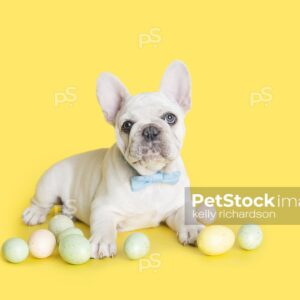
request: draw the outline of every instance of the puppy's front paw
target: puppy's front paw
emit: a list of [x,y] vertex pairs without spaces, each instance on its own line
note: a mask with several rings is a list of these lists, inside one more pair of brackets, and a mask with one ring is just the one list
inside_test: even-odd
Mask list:
[[48,215],[49,210],[44,208],[41,208],[33,204],[31,206],[24,210],[23,215],[22,213],[22,218],[25,224],[30,226],[43,223],[46,221],[47,213]]
[[101,259],[107,257],[113,257],[116,255],[117,251],[117,247],[115,242],[110,241],[106,241],[100,238],[95,237],[91,237],[90,240],[92,250],[91,251],[91,258],[97,259]]
[[200,232],[205,226],[203,225],[183,225],[177,233],[178,239],[181,244],[185,245],[189,244],[191,245],[195,245],[197,240],[197,238]]

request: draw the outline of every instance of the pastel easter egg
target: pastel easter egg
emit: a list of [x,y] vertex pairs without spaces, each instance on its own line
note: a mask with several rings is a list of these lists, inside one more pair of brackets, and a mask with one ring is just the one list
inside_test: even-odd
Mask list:
[[34,232],[33,233],[30,237],[28,243],[30,252],[33,257],[40,258],[45,258],[51,255],[53,252],[55,248],[56,244],[56,240],[54,234],[50,231],[45,229],[41,229]]
[[237,236],[238,242],[241,248],[247,250],[253,250],[257,248],[261,245],[263,238],[263,233],[260,227],[260,226],[254,224],[250,224],[248,225],[244,225],[240,228]]
[[219,255],[224,253],[230,250],[234,244],[235,240],[235,236],[232,230],[227,227],[220,225],[210,225],[212,226],[205,227],[200,233],[197,239],[197,246],[204,254],[209,255]]
[[28,257],[29,253],[29,249],[27,244],[23,239],[17,238],[12,238],[7,240],[6,240],[2,247],[2,253],[4,258],[8,261],[12,263],[19,263],[23,261]]
[[199,205],[195,210],[196,219],[198,223],[206,225],[209,225],[215,222],[217,216],[217,212],[214,206],[208,206],[203,203]]
[[68,228],[61,232],[58,236],[58,242],[59,244],[62,240],[64,238],[69,235],[77,235],[84,236],[83,232],[79,229],[75,227],[72,227]]
[[59,245],[59,253],[63,260],[70,264],[78,265],[81,264],[85,263],[90,259],[91,253],[91,247],[89,241],[81,235],[76,234],[74,235],[69,235],[62,239]]
[[63,231],[69,228],[74,227],[74,224],[72,220],[68,217],[64,215],[56,215],[51,219],[49,223],[48,228],[56,237]]
[[128,258],[132,260],[135,260],[143,257],[149,252],[150,246],[150,242],[147,236],[141,233],[135,233],[128,236],[124,244],[124,251]]

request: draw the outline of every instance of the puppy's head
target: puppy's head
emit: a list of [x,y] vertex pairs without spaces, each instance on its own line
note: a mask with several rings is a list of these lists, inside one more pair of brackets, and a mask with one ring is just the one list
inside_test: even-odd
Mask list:
[[161,82],[160,92],[146,93],[131,96],[123,84],[115,77],[108,73],[101,74],[97,81],[97,96],[106,119],[110,123],[115,126],[118,147],[129,164],[141,175],[148,175],[163,169],[171,162],[177,158],[180,153],[185,131],[184,121],[185,113],[190,109],[191,103],[190,97],[191,85],[190,77],[186,67],[182,62],[174,61],[167,69]]

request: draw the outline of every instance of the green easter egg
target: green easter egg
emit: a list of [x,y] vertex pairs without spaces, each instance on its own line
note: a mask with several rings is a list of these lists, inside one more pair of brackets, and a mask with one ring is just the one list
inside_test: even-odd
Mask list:
[[59,253],[63,260],[71,264],[78,265],[78,264],[82,264],[86,262],[90,259],[91,253],[91,247],[89,241],[85,238],[84,237],[77,234],[69,235],[62,239],[59,245]]
[[6,240],[2,247],[2,251],[4,258],[8,261],[12,263],[19,263],[23,261],[28,257],[29,253],[29,248],[26,242],[23,240],[19,238],[12,238],[7,240]]
[[263,238],[263,234],[261,229],[260,226],[254,224],[250,224],[248,225],[243,225],[239,230],[237,237],[238,242],[241,248],[247,250],[253,250],[257,248],[261,245]]
[[48,228],[56,237],[63,231],[69,228],[74,227],[74,224],[72,220],[68,217],[64,215],[56,215],[51,219],[49,223]]
[[143,257],[149,252],[150,246],[150,242],[147,236],[141,233],[136,233],[129,235],[125,242],[124,247],[124,251],[128,258],[132,260],[135,260]]
[[59,244],[62,240],[63,239],[67,236],[72,235],[77,235],[84,236],[83,232],[79,229],[74,227],[69,227],[71,228],[68,228],[61,232],[58,236],[58,242]]

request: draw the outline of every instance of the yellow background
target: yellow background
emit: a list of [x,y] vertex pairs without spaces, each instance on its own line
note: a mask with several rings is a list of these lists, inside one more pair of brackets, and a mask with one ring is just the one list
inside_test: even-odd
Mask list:
[[[299,31],[300,27],[299,1],[182,1],[103,1],[54,1],[2,1],[0,5],[0,81],[0,125],[1,131],[0,180],[0,243],[12,236],[27,238],[36,228],[27,227],[21,223],[21,212],[28,204],[36,183],[43,171],[55,162],[69,155],[100,147],[110,146],[114,141],[114,130],[105,122],[95,97],[95,80],[101,71],[111,71],[121,79],[132,93],[156,90],[166,66],[175,58],[185,61],[191,72],[193,83],[193,107],[187,118],[187,134],[183,152],[185,162],[194,186],[299,186],[299,116],[300,100],[299,79],[300,61]],[[115,297],[122,299],[196,299],[268,299],[299,299],[300,230],[298,226],[264,226],[264,245],[255,252],[245,252],[236,247],[226,255],[213,258],[203,256],[196,248],[180,246],[176,241],[175,234],[166,228],[143,230],[149,235],[152,245],[151,253],[160,253],[160,267],[139,271],[139,262],[127,260],[121,250],[127,232],[118,236],[119,255],[114,259],[94,260],[82,266],[69,266],[56,255],[46,260],[29,259],[20,265],[12,265],[0,258],[1,298],[22,299],[51,299],[66,297],[72,299],[108,299]],[[76,87],[77,102],[66,102],[55,107],[55,94],[63,92],[70,87]],[[252,107],[249,102],[252,94],[266,87],[272,88],[272,101],[257,103]],[[154,28],[158,28],[161,41],[139,46],[140,34],[148,34]],[[88,228],[83,225],[79,226],[88,234]]]

